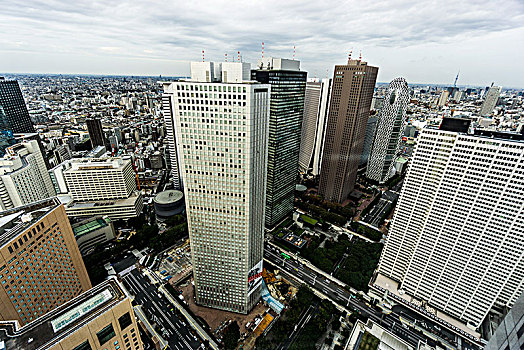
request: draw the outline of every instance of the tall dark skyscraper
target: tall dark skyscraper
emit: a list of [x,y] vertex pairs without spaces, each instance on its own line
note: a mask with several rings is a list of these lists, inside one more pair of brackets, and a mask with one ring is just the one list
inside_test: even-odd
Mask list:
[[365,135],[376,79],[378,72],[378,67],[369,66],[365,61],[350,59],[347,65],[335,65],[329,115],[327,125],[320,177],[319,192],[325,199],[342,203],[353,189],[364,143]]
[[87,126],[92,146],[92,148],[94,148],[98,146],[105,146],[105,139],[102,126],[100,119],[91,118],[87,118],[86,121]]
[[300,147],[300,139],[303,116],[305,91],[307,76],[307,72],[300,71],[300,61],[268,57],[258,61],[257,69],[252,71],[252,79],[262,83],[271,84],[271,91],[267,180],[265,223],[266,227],[272,227],[293,211],[296,179],[298,172],[298,162]]
[[11,131],[14,133],[34,133],[35,130],[29,115],[23,96],[17,81],[11,80],[6,80],[2,77],[0,77],[0,105],[3,109],[6,119]]
[[0,157],[4,155],[6,148],[14,144],[15,141],[12,130],[10,128],[6,115],[2,106],[0,106]]

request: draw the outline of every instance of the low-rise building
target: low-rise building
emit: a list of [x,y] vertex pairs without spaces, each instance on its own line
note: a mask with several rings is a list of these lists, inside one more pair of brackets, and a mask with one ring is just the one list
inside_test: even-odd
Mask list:
[[75,224],[72,226],[76,241],[81,254],[84,256],[92,252],[96,245],[104,243],[114,239],[115,237],[115,231],[112,223],[108,216],[98,217],[85,220]]

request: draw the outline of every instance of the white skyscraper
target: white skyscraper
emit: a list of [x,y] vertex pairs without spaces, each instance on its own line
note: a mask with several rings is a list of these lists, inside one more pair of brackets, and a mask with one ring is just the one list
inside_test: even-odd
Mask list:
[[6,149],[6,155],[0,159],[0,210],[6,210],[15,207],[20,206],[51,197],[56,194],[37,141],[33,140],[28,142],[22,142],[14,145]]
[[183,179],[181,175],[179,167],[178,150],[177,151],[178,143],[174,121],[173,111],[176,95],[176,91],[173,91],[173,85],[169,83],[163,83],[164,91],[162,95],[162,109],[166,130],[166,145],[167,164],[170,171],[170,179],[174,186],[174,188],[179,190],[183,188]]
[[329,100],[331,88],[331,79],[323,79],[320,81],[308,81],[306,85],[303,122],[302,125],[300,150],[299,159],[299,170],[306,173],[309,169],[313,175],[319,175],[320,170],[322,150],[324,142],[324,137],[329,105]]
[[524,170],[524,140],[522,135],[492,132],[478,132],[474,135],[456,131],[454,124],[468,123],[461,131],[467,130],[470,121],[455,119],[444,119],[440,129],[424,129],[419,136],[416,149],[406,177],[384,249],[379,264],[379,274],[374,283],[414,304],[427,305],[449,315],[477,330],[490,310],[496,308],[511,307],[524,289]]
[[[191,64],[192,80],[164,84],[164,91],[172,91],[174,104],[172,112],[178,145],[178,167],[184,178],[184,188],[191,245],[196,297],[197,302],[202,305],[246,314],[258,302],[260,295],[263,243],[270,91],[270,85],[249,82],[249,70],[244,63],[201,64]],[[213,67],[220,67],[219,71]]]
[[480,115],[483,116],[489,116],[493,111],[497,103],[499,97],[502,90],[502,87],[498,86],[491,86],[488,91],[485,99],[481,107]]
[[396,78],[390,84],[386,92],[383,105],[379,113],[375,136],[372,147],[367,166],[366,176],[371,179],[381,184],[387,182],[391,177],[394,167],[394,163],[398,154],[401,139],[406,123],[406,110],[409,99],[409,91],[407,83],[404,78]]

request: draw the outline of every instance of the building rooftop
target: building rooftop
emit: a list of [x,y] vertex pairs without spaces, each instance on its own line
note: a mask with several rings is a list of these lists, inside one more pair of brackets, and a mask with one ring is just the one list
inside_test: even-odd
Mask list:
[[500,131],[479,129],[475,129],[473,133],[469,132],[468,131],[471,121],[470,119],[462,118],[443,118],[442,123],[438,126],[428,126],[429,129],[448,131],[455,132],[466,135],[473,136],[488,138],[493,139],[515,141],[524,141],[524,133],[513,132],[507,131]]
[[55,197],[50,198],[1,212],[0,215],[0,247],[8,243],[20,233],[57,207],[62,203]]
[[129,161],[129,159],[119,158],[121,157],[110,157],[106,158],[86,158],[74,159],[71,164],[71,168],[65,170],[65,173],[69,172],[82,171],[92,171],[114,169],[122,169]]
[[136,192],[131,193],[128,198],[108,200],[98,201],[79,201],[71,200],[71,196],[61,196],[61,201],[63,199],[66,210],[71,209],[71,210],[78,209],[83,209],[100,207],[109,206],[129,206],[134,205],[139,195],[139,191],[134,191]]
[[86,220],[81,222],[77,224],[72,227],[76,239],[81,236],[97,230],[104,227],[108,226],[110,222],[110,219],[106,217],[103,218],[99,217],[98,218]]
[[123,300],[127,297],[123,290],[116,279],[109,279],[84,293],[24,326],[19,329],[16,321],[6,321],[0,322],[0,347],[4,341],[4,348],[0,349],[11,350],[19,349],[30,350],[48,349],[64,338],[68,336],[85,325]]
[[169,204],[174,203],[178,201],[183,198],[183,192],[176,190],[169,190],[158,193],[154,198],[154,201],[159,204]]

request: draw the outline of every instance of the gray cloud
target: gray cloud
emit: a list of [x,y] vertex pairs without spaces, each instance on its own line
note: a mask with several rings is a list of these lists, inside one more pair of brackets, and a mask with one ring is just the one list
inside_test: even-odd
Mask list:
[[[187,66],[178,61],[200,60],[202,48],[206,50],[206,59],[222,60],[226,51],[233,58],[239,49],[244,59],[253,62],[260,57],[261,41],[266,43],[266,55],[292,57],[293,45],[297,45],[297,57],[311,74],[323,75],[336,63],[343,63],[351,46],[356,56],[361,48],[367,61],[381,67],[380,79],[385,80],[401,74],[410,75],[417,81],[440,82],[443,73],[453,75],[446,70],[439,75],[431,72],[442,68],[442,62],[447,62],[453,72],[458,64],[467,76],[469,70],[474,80],[463,83],[480,83],[489,78],[481,76],[484,65],[497,65],[497,56],[493,51],[503,53],[510,63],[499,72],[501,83],[524,86],[524,76],[517,62],[523,58],[524,3],[518,0],[414,1],[401,0],[365,2],[361,1],[311,1],[289,0],[285,1],[197,0],[150,1],[128,0],[117,1],[25,0],[22,7],[19,1],[0,0],[0,70],[47,72],[51,61],[75,72],[149,74],[187,74]],[[121,68],[116,73],[106,70],[115,66]],[[145,64],[143,70],[137,62]]]

